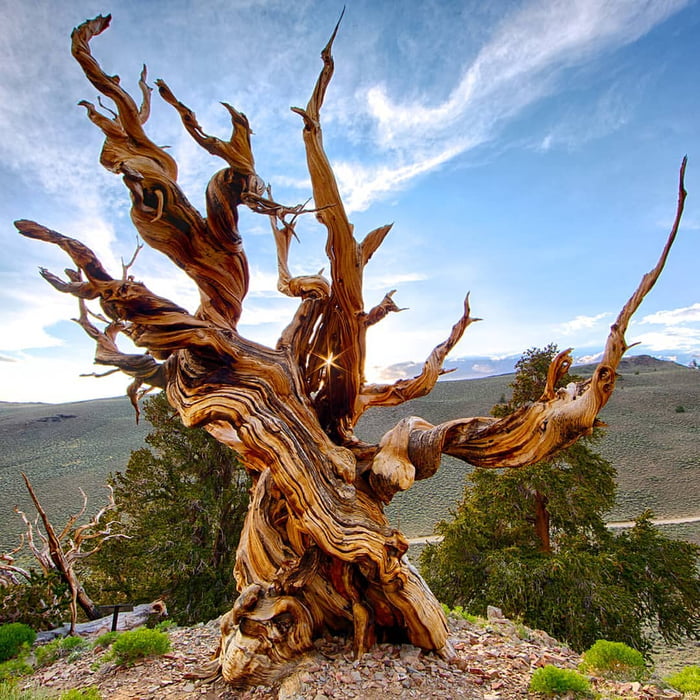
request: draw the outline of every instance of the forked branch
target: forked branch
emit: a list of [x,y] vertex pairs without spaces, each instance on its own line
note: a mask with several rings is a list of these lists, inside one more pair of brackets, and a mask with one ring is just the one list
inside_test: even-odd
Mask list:
[[406,419],[384,437],[384,442],[392,444],[392,451],[403,450],[404,459],[415,468],[415,479],[432,475],[439,465],[441,453],[457,457],[477,467],[490,468],[519,467],[536,463],[571,445],[579,438],[590,433],[598,423],[597,416],[612,394],[615,385],[616,371],[623,354],[628,348],[624,335],[632,315],[658,279],[677,234],[684,207],[686,194],[684,184],[686,161],[684,157],[680,170],[678,202],[674,222],[657,265],[645,275],[611,327],[603,357],[590,379],[555,390],[556,381],[571,366],[570,350],[560,352],[550,365],[546,388],[540,400],[517,410],[504,418],[479,417],[453,420],[433,427],[425,423],[406,425],[415,419]]
[[[71,594],[71,621],[70,634],[74,633],[77,616],[77,604],[81,607],[90,620],[100,618],[99,610],[85,591],[75,571],[75,563],[97,552],[107,540],[117,537],[127,537],[123,534],[111,531],[117,521],[101,522],[106,514],[116,508],[111,487],[108,504],[104,507],[86,524],[76,525],[85,512],[87,504],[87,495],[80,489],[83,499],[82,506],[76,514],[70,516],[60,533],[57,533],[27,476],[21,473],[25,484],[43,525],[44,533],[40,532],[28,519],[25,513],[16,508],[15,510],[22,518],[27,529],[26,538],[31,551],[46,574],[51,570],[57,571],[68,586]],[[43,547],[39,547],[34,538],[35,530],[43,543]],[[89,542],[95,542],[93,548],[88,550],[83,548]]]
[[409,400],[426,395],[432,390],[439,377],[444,373],[443,364],[447,356],[461,338],[468,326],[482,319],[471,317],[470,313],[469,294],[464,300],[464,312],[458,321],[453,327],[449,337],[442,343],[435,347],[425,362],[420,374],[413,378],[400,380],[393,384],[373,384],[364,386],[361,394],[358,398],[357,419],[369,406],[384,406],[397,405]]

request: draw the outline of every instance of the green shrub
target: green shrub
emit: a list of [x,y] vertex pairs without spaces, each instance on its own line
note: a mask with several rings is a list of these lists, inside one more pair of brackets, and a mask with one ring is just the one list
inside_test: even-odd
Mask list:
[[49,665],[61,658],[65,658],[71,662],[78,658],[90,645],[87,641],[80,637],[72,636],[56,639],[42,646],[37,647],[36,652],[36,660],[38,666],[44,666]]
[[103,700],[99,690],[95,685],[80,689],[71,689],[61,694],[59,700]]
[[47,574],[31,570],[28,582],[11,584],[3,588],[0,598],[0,624],[20,622],[25,624],[36,630],[50,629],[60,624],[66,617],[70,603],[70,594],[67,584],[60,579],[60,573],[51,571]]
[[13,679],[33,673],[33,667],[23,658],[14,658],[0,663],[0,682],[4,683]]
[[465,620],[473,624],[480,625],[484,623],[484,619],[469,613],[460,605],[456,605],[452,608],[441,602],[441,606],[446,616],[454,616]]
[[106,632],[100,635],[95,639],[93,643],[93,647],[97,647],[106,648],[113,644],[114,641],[119,637],[121,633],[117,631],[109,631],[111,632]]
[[119,665],[131,665],[137,660],[150,656],[161,655],[170,650],[170,640],[167,634],[153,629],[139,628],[121,634],[113,643],[110,657]]
[[683,693],[700,693],[700,665],[692,665],[684,668],[680,671],[666,678],[666,682],[674,688]]
[[0,661],[5,661],[16,656],[25,644],[31,646],[36,638],[36,633],[27,625],[17,622],[0,626]]
[[584,651],[582,669],[610,679],[619,680],[640,680],[646,677],[648,673],[644,659],[640,652],[623,643],[604,640],[598,640],[588,651]]
[[676,405],[675,412],[678,413],[684,413],[685,411],[685,410],[684,406],[680,405],[678,405],[677,407]]
[[531,692],[544,694],[551,697],[571,693],[575,697],[591,695],[591,685],[585,677],[576,671],[558,668],[551,664],[536,670],[532,677],[529,688]]
[[165,619],[167,620],[162,620],[156,623],[152,628],[158,631],[162,632],[166,632],[177,627],[177,623],[171,619]]

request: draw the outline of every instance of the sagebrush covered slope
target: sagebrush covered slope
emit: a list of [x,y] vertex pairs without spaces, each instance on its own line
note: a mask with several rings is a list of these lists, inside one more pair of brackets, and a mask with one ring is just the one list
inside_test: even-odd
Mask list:
[[[641,355],[622,360],[617,389],[601,416],[610,425],[597,450],[617,467],[620,490],[618,505],[609,517],[614,520],[626,520],[651,507],[657,516],[676,517],[700,514],[700,371]],[[86,491],[96,508],[105,499],[102,487],[107,474],[124,468],[132,450],[141,446],[150,426],[144,422],[137,426],[132,408],[126,397],[55,405],[0,403],[0,550],[14,545],[22,522],[12,514],[12,506],[31,507],[19,473],[26,471],[50,513],[60,519],[80,505],[79,485]],[[508,393],[513,374],[481,379],[440,382],[429,396],[381,411],[369,411],[360,424],[358,434],[369,440],[377,439],[403,416],[416,414],[436,423],[455,415],[487,415],[492,405]],[[465,464],[446,457],[442,467],[433,478],[415,484],[409,491],[399,494],[389,508],[391,517],[409,537],[431,534],[435,521],[445,517],[460,498],[464,484]],[[678,535],[700,541],[700,526],[686,528]],[[576,372],[585,373],[585,368],[576,368]]]

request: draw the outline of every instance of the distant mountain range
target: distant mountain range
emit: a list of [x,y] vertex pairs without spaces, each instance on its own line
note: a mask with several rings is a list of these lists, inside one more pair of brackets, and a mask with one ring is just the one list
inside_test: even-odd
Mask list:
[[[445,364],[445,369],[450,371],[444,378],[450,380],[470,379],[490,377],[514,372],[515,365],[522,355],[510,355],[502,357],[476,356],[468,356],[457,358],[448,358]],[[382,371],[382,380],[389,382],[406,377],[414,376],[420,372],[423,362],[402,362],[389,366]],[[599,349],[592,348],[573,352],[575,366],[585,365],[597,362],[603,352]],[[685,366],[689,366],[694,362],[700,363],[700,357],[699,353],[680,352],[670,356],[657,356],[656,359],[675,363]],[[650,357],[650,355],[635,355],[643,357]]]
[[[515,371],[515,363],[520,359],[521,355],[508,355],[504,357],[489,357],[485,355],[470,355],[466,357],[446,358],[445,369],[450,371],[443,379],[481,379],[485,377],[494,377],[500,374],[509,374]],[[423,366],[423,362],[400,362],[385,368],[382,372],[382,380],[389,382],[406,377],[412,377],[419,373]],[[656,356],[655,359],[667,362],[671,362],[688,367],[694,362],[700,365],[700,354],[691,352],[680,352],[670,356]],[[592,364],[598,361],[603,351],[592,348],[588,350],[574,351],[574,366]],[[651,355],[632,355],[629,359],[633,357],[651,357]]]

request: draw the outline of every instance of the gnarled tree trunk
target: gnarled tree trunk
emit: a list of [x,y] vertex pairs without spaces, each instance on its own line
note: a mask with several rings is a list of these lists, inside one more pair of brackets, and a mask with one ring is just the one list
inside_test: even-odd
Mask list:
[[[201,306],[193,315],[124,274],[118,279],[111,277],[87,246],[31,221],[16,222],[22,235],[59,245],[75,263],[66,281],[43,269],[42,275],[57,289],[80,298],[80,324],[97,342],[96,362],[117,367],[135,379],[128,392],[136,404],[140,385],[162,388],[187,425],[202,427],[239,453],[253,478],[253,495],[239,547],[235,574],[240,595],[223,621],[221,643],[212,670],[236,685],[274,681],[326,629],[352,634],[356,654],[361,654],[379,638],[398,638],[451,657],[446,619],[435,597],[406,559],[407,539],[388,524],[382,509],[395,493],[436,472],[442,454],[454,455],[477,467],[516,467],[538,462],[590,432],[614,388],[616,367],[627,347],[623,336],[631,316],[658,276],[678,227],[684,199],[682,173],[676,221],[660,262],[643,280],[612,328],[603,358],[591,379],[555,392],[556,380],[572,361],[567,350],[552,363],[547,389],[539,401],[504,418],[462,418],[434,426],[417,417],[403,420],[377,444],[365,444],[354,435],[354,425],[369,406],[391,406],[429,392],[442,372],[443,360],[472,322],[468,302],[448,338],[431,353],[419,376],[389,385],[367,385],[363,375],[366,329],[397,309],[390,291],[375,307],[365,311],[362,291],[363,269],[391,228],[382,226],[356,240],[322,143],[320,112],[333,71],[331,48],[336,32],[322,52],[323,67],[307,107],[293,110],[301,116],[316,216],[325,228],[330,275],[291,276],[287,262],[295,221],[306,210],[278,204],[255,170],[247,118],[227,104],[234,132],[228,141],[205,134],[192,111],[177,99],[163,81],[156,81],[161,96],[178,111],[184,127],[198,144],[224,161],[225,167],[213,176],[206,191],[206,219],[195,210],[178,187],[176,162],[146,135],[143,126],[149,114],[150,94],[145,69],[141,77],[142,103],[139,107],[114,78],[103,71],[90,52],[89,41],[109,25],[109,17],[98,17],[79,26],[72,35],[72,53],[95,88],[114,102],[116,111],[108,117],[86,102],[88,116],[106,135],[101,164],[122,177],[132,199],[132,221],[146,244],[164,253],[193,279],[200,290]],[[237,209],[241,204],[269,218],[277,250],[280,292],[299,299],[299,308],[274,349],[243,338],[236,330],[248,284],[247,262],[238,225]],[[85,300],[99,299],[108,326],[101,330],[90,321]],[[144,355],[123,355],[115,342],[121,332],[147,351]]]

